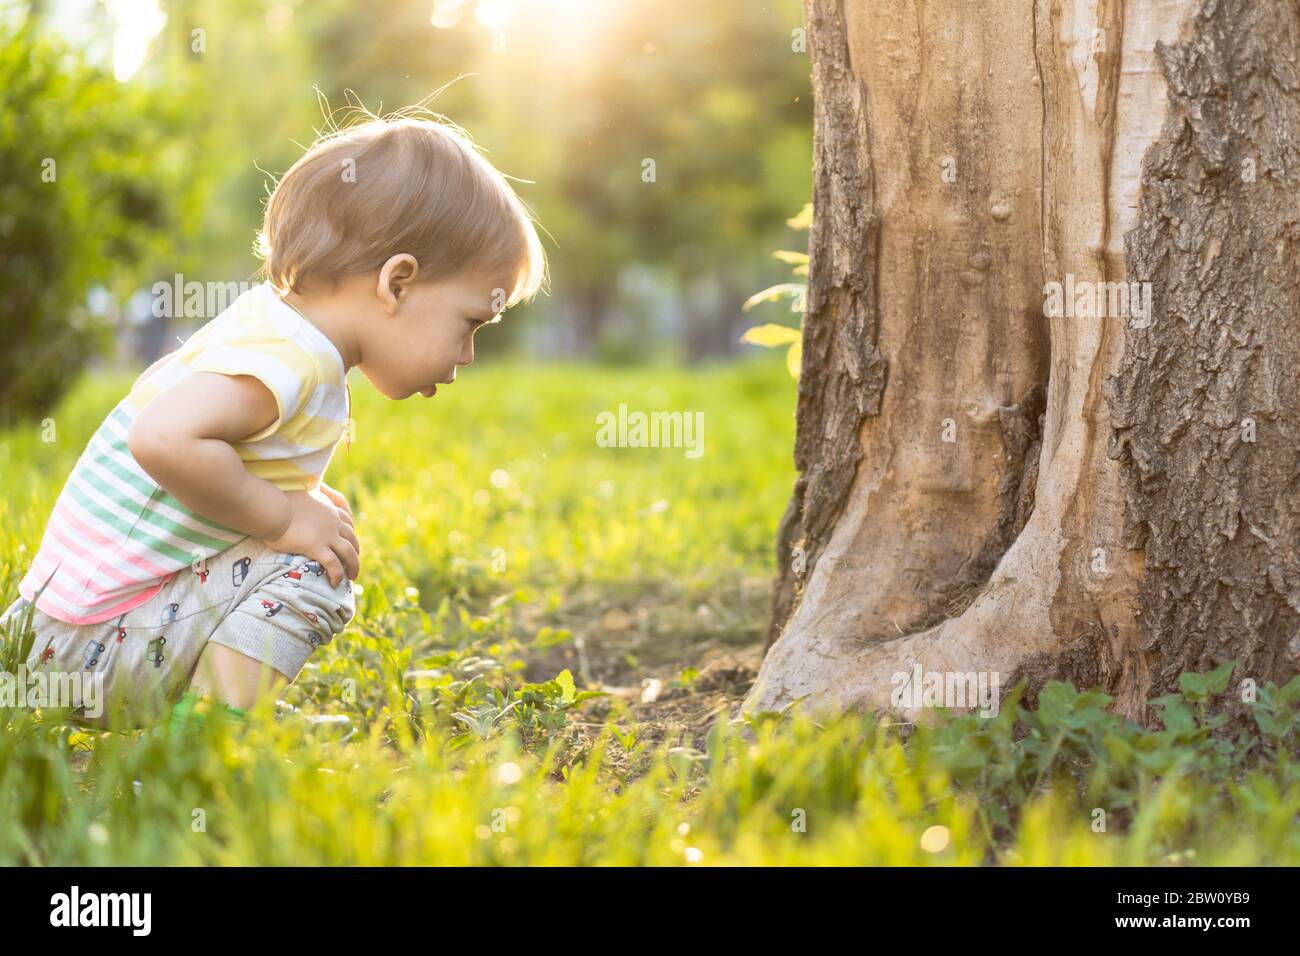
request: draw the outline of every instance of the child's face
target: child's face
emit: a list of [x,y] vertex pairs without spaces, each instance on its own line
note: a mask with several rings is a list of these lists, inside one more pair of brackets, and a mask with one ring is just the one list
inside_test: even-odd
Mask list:
[[473,363],[473,335],[479,326],[495,317],[493,292],[507,287],[504,279],[483,274],[467,274],[431,282],[404,282],[393,313],[380,315],[378,321],[367,322],[359,368],[377,389],[389,399],[401,400],[419,393],[431,398],[437,385],[453,383],[457,366]]

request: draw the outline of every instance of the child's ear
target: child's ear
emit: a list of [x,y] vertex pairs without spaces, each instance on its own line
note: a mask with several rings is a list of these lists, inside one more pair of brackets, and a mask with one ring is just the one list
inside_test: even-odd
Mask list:
[[410,254],[403,253],[392,256],[380,269],[377,292],[387,311],[395,311],[403,295],[415,280],[419,270],[418,261]]

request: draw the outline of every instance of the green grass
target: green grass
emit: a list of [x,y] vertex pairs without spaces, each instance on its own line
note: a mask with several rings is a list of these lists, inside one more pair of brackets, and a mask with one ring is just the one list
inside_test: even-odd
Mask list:
[[[1262,690],[1247,732],[1230,741],[1218,711],[1227,676],[1186,679],[1182,695],[1162,701],[1164,727],[1145,731],[1105,712],[1105,696],[1050,684],[1031,713],[1008,701],[992,721],[965,716],[911,729],[856,714],[819,724],[801,715],[762,715],[694,737],[666,731],[651,709],[594,693],[589,672],[630,685],[644,672],[673,673],[704,647],[753,651],[765,629],[774,532],[791,486],[794,388],[779,355],[749,364],[699,369],[478,366],[434,399],[387,403],[358,378],[354,383],[356,442],[338,450],[327,478],[352,500],[363,547],[357,618],[347,632],[318,653],[283,699],[299,711],[274,719],[266,702],[243,731],[212,725],[200,747],[149,734],[103,735],[71,728],[57,711],[0,710],[0,863],[60,864],[1066,864],[1295,863],[1300,861],[1300,764],[1295,759],[1300,683]],[[0,595],[10,601],[62,482],[87,437],[130,380],[86,379],[53,416],[57,441],[42,442],[40,424],[0,438]],[[692,460],[679,449],[599,448],[595,415],[622,402],[634,409],[704,411],[705,454]],[[710,692],[683,671],[673,701],[705,700]],[[348,726],[312,721],[318,715],[345,716]],[[17,650],[11,637],[2,660],[12,670]]]

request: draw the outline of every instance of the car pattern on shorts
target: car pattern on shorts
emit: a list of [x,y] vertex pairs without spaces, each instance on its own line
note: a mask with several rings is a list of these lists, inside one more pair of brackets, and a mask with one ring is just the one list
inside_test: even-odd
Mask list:
[[85,669],[90,669],[96,666],[99,662],[100,656],[106,649],[106,644],[95,639],[91,639],[86,646],[84,656]]
[[[120,645],[126,643],[127,627],[123,626],[126,614],[110,625],[103,640],[91,638],[83,649],[83,667],[88,670],[96,667],[101,663],[110,643]],[[288,579],[293,588],[301,588],[306,575],[311,574],[321,579],[326,572],[321,564],[302,555],[282,554],[273,563],[290,565],[289,569],[280,576]],[[326,636],[315,628],[321,627],[321,619],[316,612],[300,609],[280,601],[259,599],[266,617],[273,617],[286,607],[313,626],[308,635],[308,640],[314,650],[326,642]],[[157,669],[161,669],[165,661],[166,636],[159,634],[148,642],[145,659]],[[237,589],[248,578],[253,559],[245,555],[232,563],[232,583]],[[179,602],[168,602],[162,607],[157,627],[163,628],[181,618]],[[205,584],[210,573],[206,558],[191,566],[201,584]],[[55,647],[49,646],[39,656],[42,664],[56,657]],[[335,611],[340,617],[348,614],[343,606],[336,606]],[[350,579],[345,578],[343,584],[347,591],[352,591]]]

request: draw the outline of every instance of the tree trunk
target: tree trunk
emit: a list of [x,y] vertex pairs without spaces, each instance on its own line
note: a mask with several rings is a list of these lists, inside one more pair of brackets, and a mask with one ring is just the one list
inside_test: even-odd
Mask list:
[[589,357],[596,353],[609,310],[610,293],[607,285],[600,281],[576,290],[571,299],[573,316],[571,330],[573,344],[570,354],[574,356]]
[[800,474],[780,529],[769,652],[744,709],[777,709],[803,697],[818,708],[889,707],[915,719],[918,699],[899,705],[899,677],[921,671],[995,674],[1003,691],[1025,676],[1032,692],[1052,677],[1106,689],[1124,715],[1146,721],[1148,698],[1173,686],[1179,673],[1237,660],[1235,680],[1284,681],[1300,667],[1300,466],[1295,447],[1300,425],[1300,271],[1294,246],[1300,237],[1300,10],[1289,0],[1007,0],[992,17],[981,0],[805,0],[815,99],[814,219],[795,458]]
[[740,310],[744,297],[730,290],[726,279],[711,274],[689,278],[683,285],[683,295],[685,326],[682,338],[686,363],[692,366],[738,352],[738,342],[741,332],[732,333],[737,324],[737,317],[744,318]]

